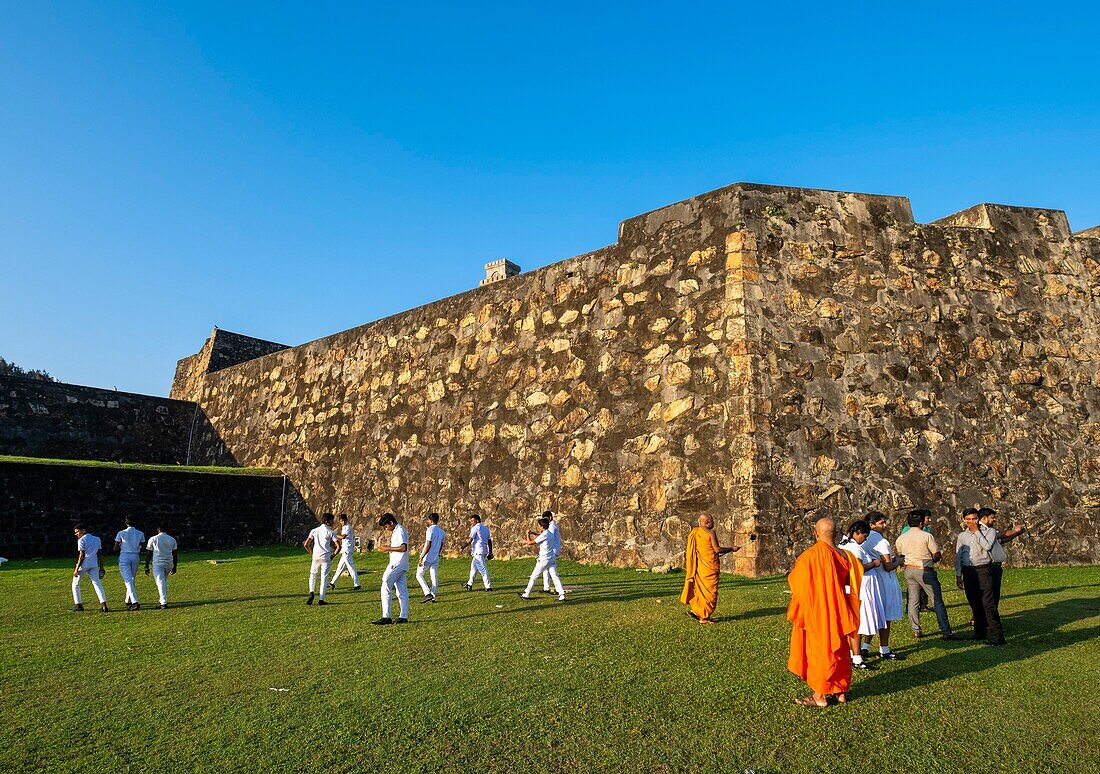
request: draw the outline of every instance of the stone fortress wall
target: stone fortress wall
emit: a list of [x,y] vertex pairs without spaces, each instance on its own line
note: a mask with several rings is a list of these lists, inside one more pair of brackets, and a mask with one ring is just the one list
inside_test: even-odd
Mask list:
[[818,512],[847,519],[872,507],[899,516],[914,503],[935,509],[940,535],[955,529],[958,509],[978,501],[1031,524],[1034,540],[1013,544],[1012,559],[1022,563],[1100,560],[1100,240],[1094,229],[1074,235],[1059,211],[983,205],[931,224],[915,224],[905,198],[739,184],[626,220],[614,245],[325,338],[215,370],[196,356],[181,361],[171,397],[199,402],[208,422],[193,441],[192,454],[205,463],[279,468],[314,510],[346,511],[357,518],[393,509],[420,533],[419,513],[438,509],[453,536],[463,533],[463,515],[475,510],[488,517],[500,555],[527,553],[519,543],[534,514],[549,507],[561,514],[567,556],[638,567],[681,563],[684,537],[700,511],[714,514],[721,535],[742,544],[753,531],[761,537],[726,565],[749,575],[783,571],[810,540],[809,521]]

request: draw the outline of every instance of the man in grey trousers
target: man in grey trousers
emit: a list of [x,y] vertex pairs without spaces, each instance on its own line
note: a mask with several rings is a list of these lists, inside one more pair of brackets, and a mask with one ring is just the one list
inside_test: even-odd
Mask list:
[[926,509],[914,509],[907,515],[907,522],[910,528],[898,537],[895,543],[896,553],[904,557],[904,572],[908,593],[907,613],[915,637],[922,637],[919,609],[920,590],[924,591],[932,602],[942,638],[946,640],[957,639],[952,631],[943,600],[941,587],[934,566],[943,557],[934,537],[923,529],[932,516]]

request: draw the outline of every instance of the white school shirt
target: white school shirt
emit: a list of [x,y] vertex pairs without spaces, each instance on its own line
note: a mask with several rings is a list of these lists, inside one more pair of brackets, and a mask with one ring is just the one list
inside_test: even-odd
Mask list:
[[316,559],[330,559],[336,547],[337,534],[325,524],[321,524],[309,533],[309,537],[313,539],[313,551],[312,556]]
[[408,550],[407,546],[409,540],[407,531],[403,525],[399,524],[393,529],[390,539],[390,548],[396,548],[404,544],[406,545],[406,551],[402,552],[390,552],[389,557],[389,568],[400,569],[407,569],[408,565]]
[[93,569],[98,567],[98,553],[102,548],[101,540],[96,536],[87,533],[78,539],[77,544],[78,552],[83,551],[85,555],[81,565],[82,569]]
[[548,561],[552,559],[556,556],[555,549],[555,541],[554,536],[547,530],[543,530],[535,539],[535,543],[539,545],[538,561]]
[[429,550],[423,557],[424,564],[436,562],[439,558],[442,544],[445,537],[445,532],[436,524],[432,524],[427,527],[425,542],[430,542],[431,546]]
[[556,558],[560,553],[561,547],[561,539],[558,524],[556,520],[551,520],[547,529],[551,536],[553,544],[553,554]]
[[116,542],[121,544],[120,554],[135,553],[140,553],[142,546],[145,542],[145,538],[144,533],[132,526],[130,526],[118,532],[115,538]]
[[471,527],[470,533],[471,547],[472,554],[482,556],[486,556],[488,551],[488,543],[490,539],[490,533],[488,527],[480,522]]
[[152,558],[153,562],[161,564],[171,564],[173,560],[172,552],[177,549],[177,541],[172,537],[166,533],[162,532],[152,536],[147,543],[147,548],[152,554]]
[[341,528],[340,533],[342,539],[341,548],[342,554],[345,556],[349,556],[353,553],[354,545],[354,530],[350,524],[346,524]]

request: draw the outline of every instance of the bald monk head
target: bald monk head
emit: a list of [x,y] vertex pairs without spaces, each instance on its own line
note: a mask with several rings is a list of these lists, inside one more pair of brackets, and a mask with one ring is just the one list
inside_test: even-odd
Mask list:
[[836,521],[829,517],[822,517],[815,522],[814,527],[816,537],[818,541],[827,543],[830,545],[835,545]]
[[697,521],[697,525],[703,529],[712,530],[714,526],[713,518],[707,514],[701,514]]

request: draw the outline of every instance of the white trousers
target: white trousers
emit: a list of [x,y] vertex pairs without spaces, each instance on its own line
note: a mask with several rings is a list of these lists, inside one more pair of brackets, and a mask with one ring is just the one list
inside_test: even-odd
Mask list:
[[168,577],[172,568],[172,563],[154,561],[151,566],[159,597],[159,604],[164,605],[168,604],[167,590],[168,584]]
[[387,567],[382,578],[381,594],[382,610],[382,618],[391,618],[392,598],[395,591],[399,600],[401,618],[408,618],[408,611],[409,601],[407,585],[407,565],[403,567]]
[[565,594],[564,589],[557,571],[557,565],[556,556],[548,559],[539,559],[536,564],[524,593],[525,596],[529,596],[533,589],[537,580],[540,575],[547,574],[552,581],[560,599],[565,600]]
[[82,567],[79,575],[73,577],[72,582],[72,593],[75,604],[82,604],[82,597],[80,585],[81,580],[86,577],[90,579],[100,603],[106,603],[106,598],[101,579],[99,577],[99,566],[93,566],[91,567]]
[[327,578],[331,563],[331,556],[325,556],[321,557],[313,557],[309,577],[309,593],[313,594],[316,590],[318,578],[320,579],[320,584],[319,595],[321,600],[325,600],[326,584],[325,579]]
[[331,578],[330,583],[334,585],[336,581],[340,576],[342,572],[346,570],[352,579],[353,585],[357,588],[360,584],[358,573],[352,554],[349,552],[341,554],[340,560]]
[[[551,576],[549,570],[545,570],[542,574],[543,584],[543,590],[547,592],[551,590]],[[556,569],[556,562],[557,558],[556,554],[554,558],[555,567]]]
[[472,586],[474,582],[476,574],[480,574],[482,578],[484,586],[487,590],[491,588],[491,581],[486,562],[486,554],[474,554],[472,557],[471,567],[469,576],[468,585]]
[[119,562],[119,571],[126,588],[126,595],[125,602],[130,603],[138,603],[135,580],[140,562],[140,554],[133,552],[120,553]]
[[[426,562],[422,565],[418,566],[416,573],[416,578],[423,591],[426,596],[430,595],[434,597],[437,593],[438,581],[438,560],[431,562]],[[425,577],[426,573],[430,578],[430,586],[426,581]]]

